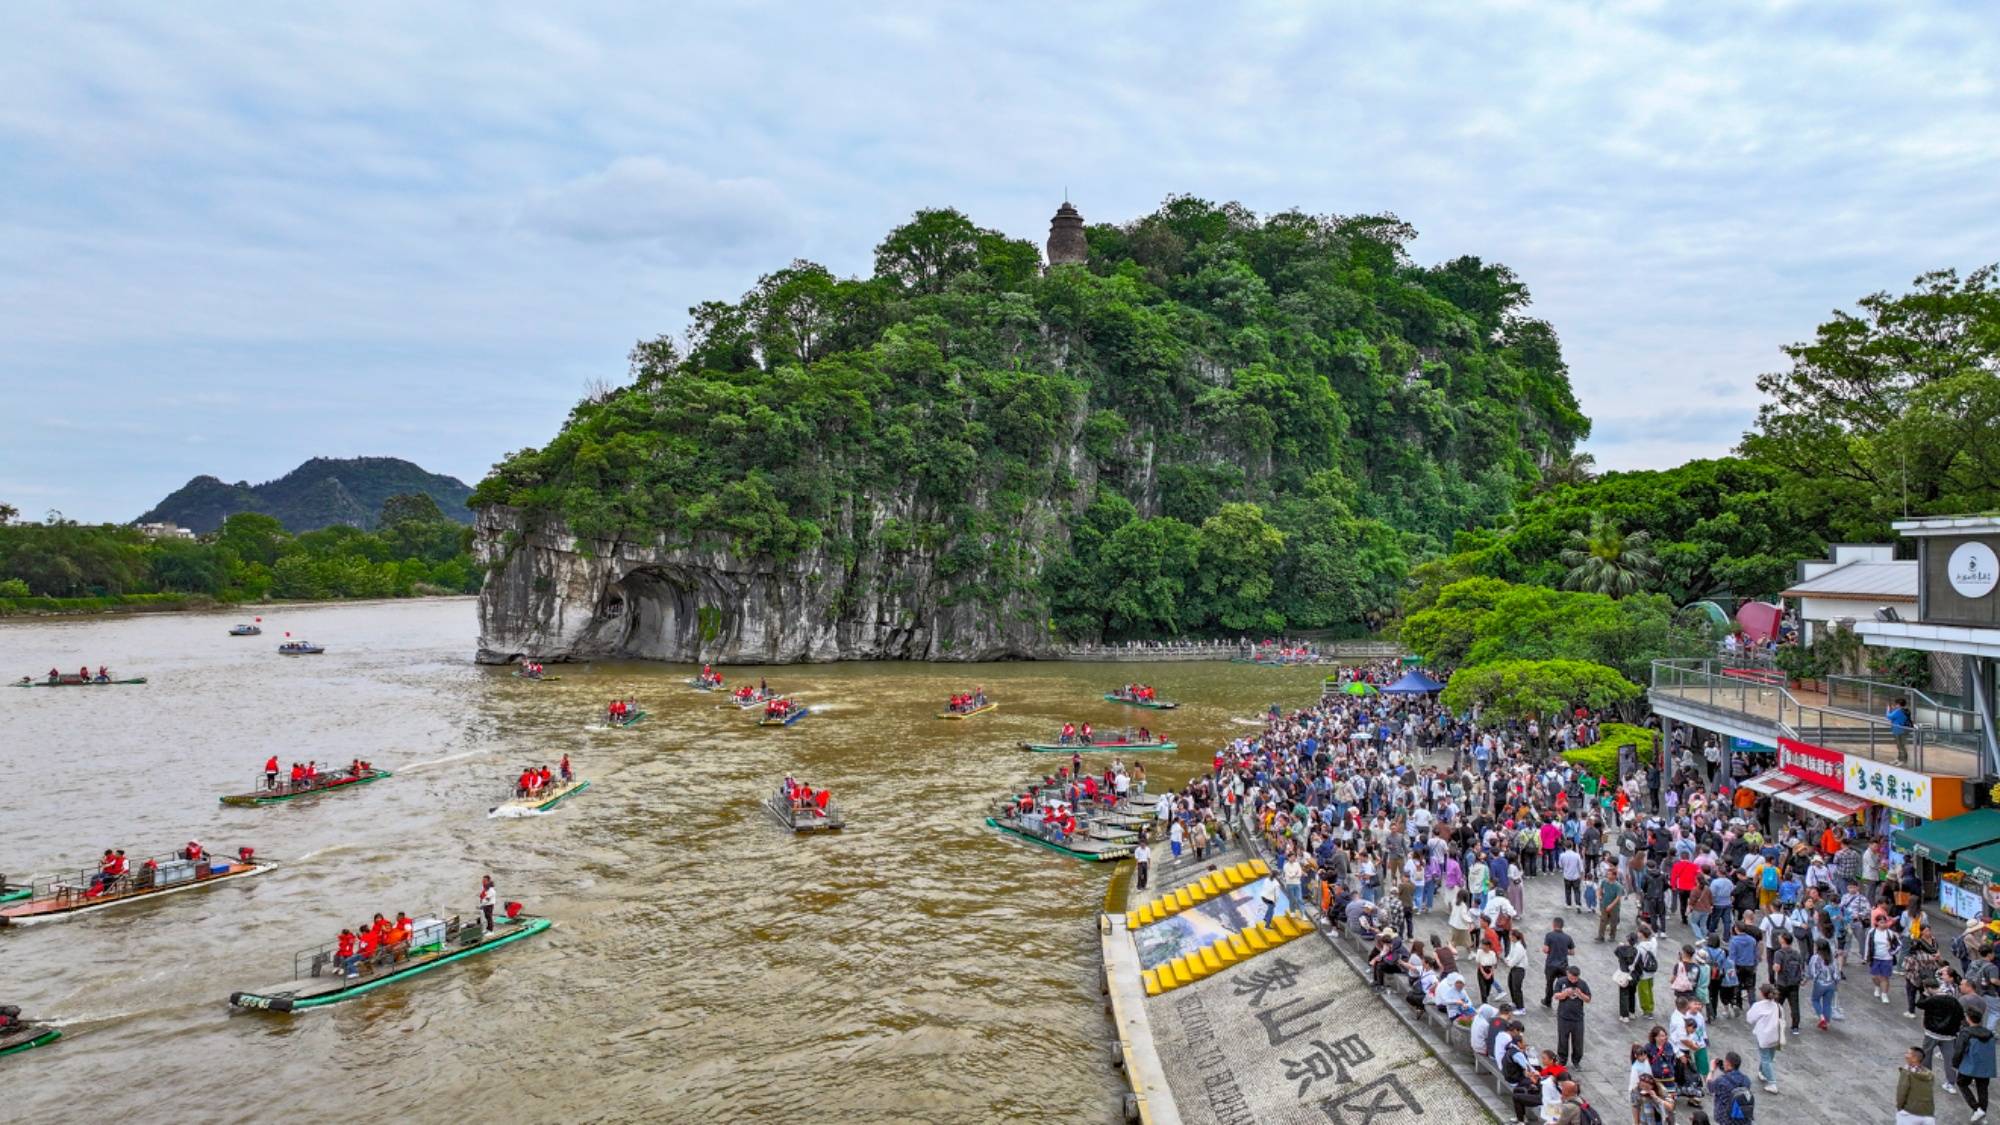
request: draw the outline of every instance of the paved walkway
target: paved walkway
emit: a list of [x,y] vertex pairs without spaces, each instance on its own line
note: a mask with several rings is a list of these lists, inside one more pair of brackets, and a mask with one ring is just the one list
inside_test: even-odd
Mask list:
[[[1308,935],[1197,982],[1144,1001],[1147,1028],[1180,1120],[1201,1125],[1363,1125],[1477,1125],[1493,1120],[1485,1106],[1454,1077],[1433,1043],[1405,1024],[1395,1012],[1375,1003],[1365,983],[1320,936]],[[1132,891],[1132,907],[1251,855],[1240,843],[1197,863],[1189,850],[1178,864],[1167,859],[1164,845],[1147,891]],[[1109,940],[1132,940],[1120,931]]]
[[[1895,981],[1889,1006],[1873,999],[1865,970],[1854,967],[1840,987],[1839,1003],[1847,1018],[1819,1032],[1803,994],[1801,1028],[1777,1058],[1778,1094],[1758,1090],[1758,1121],[1764,1125],[1893,1122],[1896,1073],[1904,1048],[1921,1042],[1920,1020],[1904,1018],[1901,979]],[[1541,875],[1527,881],[1521,930],[1531,938],[1524,1024],[1531,1054],[1555,1045],[1554,1014],[1539,1006],[1544,984],[1541,938],[1558,912],[1579,947],[1571,962],[1580,965],[1594,995],[1586,1019],[1585,1060],[1579,1077],[1585,1097],[1600,1109],[1609,1124],[1631,1120],[1626,1090],[1630,1044],[1643,1041],[1656,1021],[1637,1016],[1629,1025],[1617,1019],[1615,942],[1595,943],[1595,918],[1562,908],[1560,879]],[[1728,1017],[1710,1019],[1711,1057],[1733,1050],[1743,1055],[1746,1070],[1755,1075],[1756,1045],[1745,1021]],[[1693,932],[1675,920],[1668,926],[1659,958],[1663,970],[1655,982],[1655,1010],[1662,1018],[1673,1009],[1668,970],[1680,944],[1693,944]],[[1943,1092],[1941,1074],[1936,1095],[1939,1125],[1970,1121],[1961,1097]],[[1441,910],[1421,919],[1416,931],[1426,938],[1446,934]],[[1629,905],[1622,920],[1630,931],[1635,912]],[[1683,1104],[1675,1120],[1688,1121],[1691,1108]]]

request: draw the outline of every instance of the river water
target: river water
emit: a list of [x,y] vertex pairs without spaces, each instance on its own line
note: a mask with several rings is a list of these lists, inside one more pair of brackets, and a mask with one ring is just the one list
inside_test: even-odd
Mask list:
[[[792,728],[770,729],[684,685],[689,667],[617,663],[552,668],[561,681],[535,684],[474,664],[475,604],[456,600],[269,610],[262,638],[229,638],[226,615],[184,614],[0,625],[0,679],[103,664],[148,685],[84,690],[0,689],[0,868],[13,877],[87,867],[108,846],[140,857],[198,839],[218,853],[249,845],[281,866],[260,877],[57,922],[0,930],[0,1000],[63,1025],[62,1043],[0,1060],[8,1117],[36,1121],[496,1120],[501,1121],[1115,1121],[1120,1078],[1109,1066],[1094,924],[1109,873],[1000,836],[982,818],[1011,786],[1066,759],[1018,750],[1069,720],[1148,722],[1182,743],[1179,753],[1143,755],[1154,778],[1180,781],[1271,701],[1293,706],[1313,696],[1320,672],[1221,664],[846,664],[724,670],[732,684],[763,675],[817,712]],[[228,993],[288,979],[292,955],[381,910],[472,912],[484,872],[512,899],[557,921],[550,933],[321,1011],[288,1016],[230,1011]],[[396,776],[353,791],[261,810],[222,807],[216,797],[252,788],[271,753],[283,760],[368,758]],[[566,753],[593,787],[542,817],[487,818],[522,766]],[[786,772],[831,787],[851,826],[835,837],[793,838],[760,805]],[[1174,713],[1128,712],[1098,695],[1134,678],[1185,704]],[[966,723],[934,719],[945,694],[983,684],[1002,709]],[[629,731],[595,723],[612,696],[633,696],[651,715]],[[273,651],[285,632],[328,645],[326,656],[284,659]]]

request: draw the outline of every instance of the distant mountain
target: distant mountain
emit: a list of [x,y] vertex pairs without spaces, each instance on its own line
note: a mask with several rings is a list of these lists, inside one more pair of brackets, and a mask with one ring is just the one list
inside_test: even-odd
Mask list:
[[420,493],[430,495],[449,518],[470,524],[473,513],[464,505],[472,490],[463,482],[449,476],[431,473],[408,461],[384,456],[347,459],[313,458],[279,479],[252,486],[246,482],[228,484],[212,476],[197,476],[140,517],[137,522],[171,522],[203,534],[217,529],[228,516],[240,512],[260,512],[277,518],[289,531],[296,533],[339,524],[372,528],[386,498],[397,494]]

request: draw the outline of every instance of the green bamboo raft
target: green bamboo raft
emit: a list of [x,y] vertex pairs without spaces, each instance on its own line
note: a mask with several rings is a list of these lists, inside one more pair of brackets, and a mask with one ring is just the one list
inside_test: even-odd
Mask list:
[[287,786],[275,790],[269,789],[222,796],[221,803],[237,807],[248,807],[278,804],[328,793],[348,790],[392,776],[391,771],[371,768],[358,777],[348,776],[324,778],[312,787],[294,790]]
[[62,1037],[61,1031],[42,1023],[26,1022],[12,1031],[0,1033],[0,1056],[26,1051],[55,1042]]
[[338,1003],[459,960],[478,955],[546,931],[553,923],[547,918],[525,915],[516,920],[501,919],[493,932],[477,935],[478,921],[466,923],[457,932],[407,959],[353,979],[342,974],[325,948],[301,954],[294,980],[267,990],[233,992],[228,1004],[241,1009],[289,1013]]
[[1103,695],[1104,700],[1139,708],[1159,710],[1169,710],[1178,709],[1178,702],[1159,700],[1139,700],[1128,697],[1115,692],[1108,692]]

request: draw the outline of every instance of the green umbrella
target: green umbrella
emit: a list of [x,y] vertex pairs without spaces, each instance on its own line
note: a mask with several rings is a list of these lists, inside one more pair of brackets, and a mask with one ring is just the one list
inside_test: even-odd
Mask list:
[[1361,681],[1350,681],[1343,690],[1345,694],[1359,696],[1373,694],[1376,690],[1371,684]]

